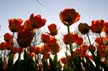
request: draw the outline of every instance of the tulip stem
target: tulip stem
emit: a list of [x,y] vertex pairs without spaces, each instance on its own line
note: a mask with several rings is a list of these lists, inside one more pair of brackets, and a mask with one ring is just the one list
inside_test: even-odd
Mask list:
[[[88,34],[87,32],[87,34],[88,40],[91,48],[92,45]],[[90,47],[89,50],[93,56],[95,60],[95,58],[96,58],[92,50],[91,49]]]
[[91,43],[88,33],[87,34],[88,40],[91,47]]
[[72,55],[73,50],[72,52],[72,46],[70,36],[70,28],[71,27],[67,26],[68,32],[68,37],[69,41],[70,51],[71,55]]
[[66,54],[68,50],[68,48],[67,43],[66,45]]
[[37,41],[36,38],[36,33],[34,36],[33,46],[35,46],[35,42]]

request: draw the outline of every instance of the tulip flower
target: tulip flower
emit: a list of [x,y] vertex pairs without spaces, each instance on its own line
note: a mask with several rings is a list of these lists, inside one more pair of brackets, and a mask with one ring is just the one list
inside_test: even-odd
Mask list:
[[62,11],[61,10],[59,17],[60,15],[60,19],[64,25],[69,26],[76,22],[80,19],[80,17],[79,13],[74,10],[76,9],[67,9],[69,8],[65,9]]
[[4,36],[4,40],[7,42],[12,42],[13,36],[9,33],[5,33]]
[[42,34],[41,36],[41,40],[45,43],[50,39],[50,35],[46,34]]
[[33,51],[36,55],[37,54],[41,51],[39,51],[39,46],[33,46],[32,49],[32,53]]
[[23,21],[21,18],[17,18],[19,19],[10,19],[8,20],[9,24],[9,27],[10,31],[14,32],[18,32],[21,25]]
[[34,16],[34,14],[31,14],[30,18],[29,18],[31,26],[35,29],[39,29],[41,27],[45,25],[46,21],[46,19],[42,18],[41,15],[38,15]]
[[19,31],[17,37],[17,41],[20,47],[26,47],[30,45],[35,34],[33,31],[27,30],[21,30],[23,31]]
[[41,46],[40,49],[40,53],[45,54],[47,54],[50,50],[49,51],[49,46],[46,44],[45,44]]
[[89,28],[88,24],[84,23],[80,23],[78,26],[78,30],[83,34],[87,34],[89,32],[90,26]]
[[102,20],[93,20],[92,23],[91,27],[91,31],[95,33],[101,33],[102,29],[103,31],[104,24],[104,20],[100,19]]
[[0,50],[5,50],[6,48],[6,42],[1,42],[0,45]]
[[[78,37],[78,35],[76,34],[70,33],[70,42],[72,43],[76,42],[75,41]],[[66,44],[69,44],[69,38],[68,34],[65,34],[63,38],[63,42]]]
[[108,32],[108,22],[106,22],[105,21],[103,30],[107,36]]
[[32,32],[33,29],[30,23],[30,20],[26,20],[24,23],[24,29],[29,30],[31,30]]
[[76,44],[81,45],[83,42],[83,38],[82,37],[78,37],[75,41]]
[[48,25],[48,30],[49,28],[50,33],[52,36],[57,35],[57,31],[58,32],[56,24],[52,23],[53,24]]

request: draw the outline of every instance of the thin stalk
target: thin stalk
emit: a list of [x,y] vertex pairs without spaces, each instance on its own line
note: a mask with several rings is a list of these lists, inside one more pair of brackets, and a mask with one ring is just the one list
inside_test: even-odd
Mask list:
[[36,33],[34,36],[33,46],[35,46],[35,42],[37,41],[36,38]]
[[[88,33],[87,35],[90,46],[91,47],[92,46]],[[95,56],[92,50],[89,48],[89,50],[92,54],[95,59]]]
[[[100,66],[99,65],[99,61],[97,61],[101,58],[98,57],[101,57],[97,55],[96,57],[91,49],[89,49],[92,55],[93,55],[94,61],[96,65],[96,71],[97,71],[101,68],[99,68]],[[91,42],[88,34],[87,35],[89,42],[89,43],[91,47]],[[97,53],[98,55],[98,50]],[[99,59],[98,60],[98,58],[99,58]]]
[[90,45],[91,47],[91,43],[88,33],[87,35],[88,39]]
[[73,51],[72,49],[72,46],[70,38],[70,28],[71,27],[67,26],[68,32],[68,36],[69,42],[70,50],[71,56]]

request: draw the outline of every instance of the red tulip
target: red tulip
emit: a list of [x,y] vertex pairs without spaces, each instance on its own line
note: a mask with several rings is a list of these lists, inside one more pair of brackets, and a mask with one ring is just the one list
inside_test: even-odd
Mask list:
[[48,46],[50,51],[51,51],[52,54],[54,54],[58,52],[59,52],[60,48],[59,44],[58,44],[56,39],[54,38],[56,37],[51,36],[47,43]]
[[20,47],[26,47],[30,45],[35,34],[33,31],[27,30],[24,29],[24,30],[18,32],[17,39],[17,41]]
[[65,44],[69,44],[68,34],[65,34],[63,37],[63,41]]
[[63,38],[63,42],[66,44],[72,43],[76,41],[75,40],[79,37],[78,36],[77,34],[70,33],[70,43],[69,40],[68,34],[65,34]]
[[13,32],[18,32],[22,22],[23,22],[22,19],[18,18],[19,19],[10,19],[8,20],[9,24],[9,29]]
[[95,40],[95,42],[99,45],[103,45],[103,37],[97,37]]
[[5,50],[6,48],[6,42],[1,42],[0,45],[0,50]]
[[24,23],[24,29],[29,30],[31,30],[32,32],[33,29],[30,23],[30,20],[26,20]]
[[108,34],[108,22],[106,22],[104,23],[104,27],[103,31],[107,34]]
[[46,44],[45,44],[41,46],[40,49],[40,53],[45,54],[47,54],[50,50],[49,51],[49,46]]
[[38,29],[43,26],[45,25],[46,21],[46,19],[41,18],[41,15],[38,15],[34,16],[34,14],[31,14],[30,18],[30,22],[31,26],[35,29],[35,28]]
[[104,20],[93,20],[92,23],[91,27],[91,31],[95,33],[101,33],[102,29],[103,31],[104,24]]
[[76,22],[80,19],[80,17],[79,13],[74,10],[76,9],[63,9],[65,10],[61,11],[59,17],[60,15],[60,19],[64,25],[69,26]]
[[53,24],[48,25],[48,30],[49,28],[50,33],[52,36],[56,35],[58,31],[57,28],[56,24],[52,23]]
[[57,41],[55,38],[56,37],[51,36],[47,43],[49,47],[52,46],[54,46]]
[[80,46],[80,55],[81,57],[85,57],[86,55],[86,51],[87,51],[89,47],[86,45],[84,44]]
[[82,37],[78,37],[75,41],[76,44],[81,45],[83,42],[83,38]]
[[80,46],[81,52],[84,52],[85,53],[89,47],[87,46],[89,45],[84,45],[84,44]]
[[89,28],[88,24],[84,23],[80,23],[78,27],[78,30],[83,34],[87,34],[89,32],[90,26]]
[[63,64],[66,64],[66,57],[63,57],[60,59]]
[[12,48],[13,48],[13,42],[6,42],[6,49],[9,50]]
[[70,61],[72,57],[69,55],[68,55],[66,60],[66,57],[63,57],[59,60],[64,64],[65,64]]
[[41,51],[39,51],[39,46],[35,46],[33,47],[32,48],[32,53],[33,51],[36,55],[37,54]]
[[4,40],[7,42],[12,42],[13,36],[9,33],[5,33],[4,36]]
[[58,43],[53,43],[53,45],[49,46],[49,48],[52,54],[55,54],[59,52],[60,51],[60,47]]
[[87,49],[88,49],[88,46],[86,45],[81,45],[80,48],[76,48],[76,49],[73,53],[74,58],[77,54],[78,55],[82,57],[85,57]]
[[47,34],[43,34],[41,35],[41,39],[45,44],[50,38],[51,37]]

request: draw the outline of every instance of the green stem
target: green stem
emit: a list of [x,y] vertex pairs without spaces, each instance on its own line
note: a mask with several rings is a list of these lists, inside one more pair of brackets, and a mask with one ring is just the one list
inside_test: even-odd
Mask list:
[[90,46],[92,45],[88,34],[87,35]]
[[[92,46],[88,33],[87,35],[90,46],[91,47]],[[91,49],[90,47],[89,50],[95,59],[95,56],[92,50]]]
[[70,28],[71,27],[67,26],[68,32],[68,36],[69,42],[70,50],[71,56],[73,51],[72,48],[72,47],[70,35]]
[[[98,49],[97,51],[97,55],[96,57],[94,53],[90,48],[89,50],[93,56],[95,64],[96,64],[96,71],[99,71],[99,66],[100,68],[99,64],[100,60],[100,56],[98,54]],[[87,35],[89,41],[90,47],[92,45],[88,34]]]
[[35,46],[36,38],[36,33],[34,36],[33,46]]

